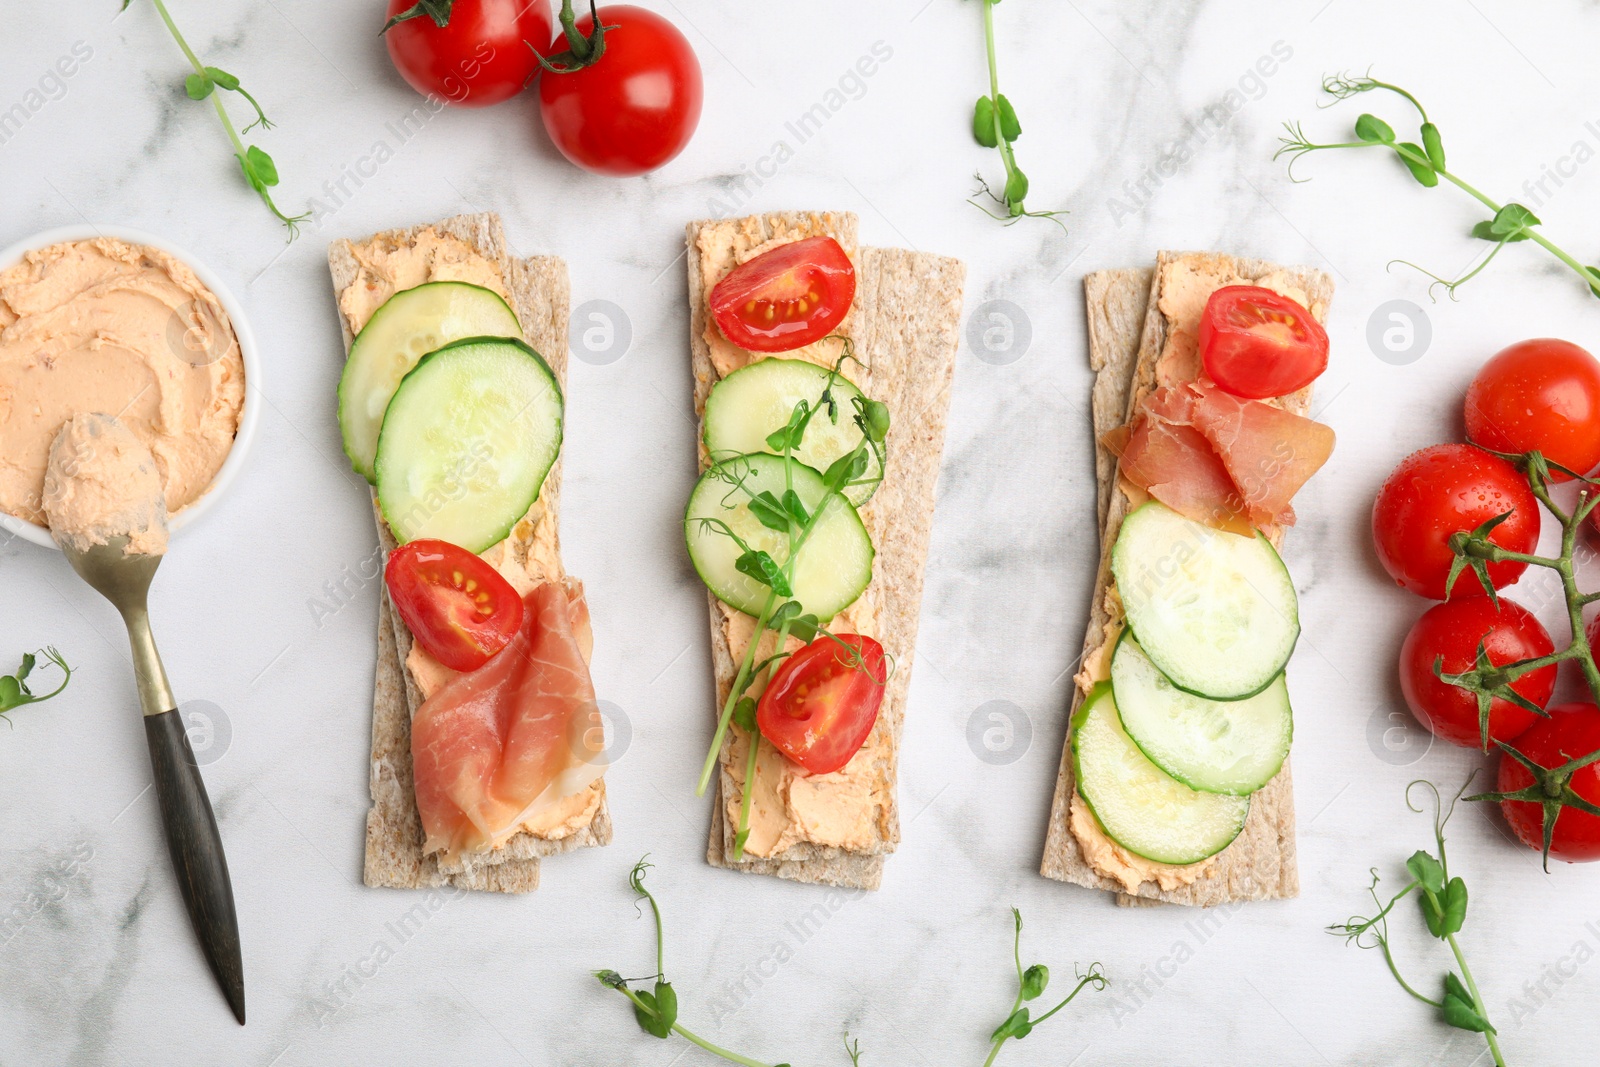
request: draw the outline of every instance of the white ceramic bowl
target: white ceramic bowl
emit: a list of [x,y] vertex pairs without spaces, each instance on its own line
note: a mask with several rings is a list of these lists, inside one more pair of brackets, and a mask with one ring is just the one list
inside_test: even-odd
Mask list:
[[[184,262],[219,301],[229,317],[241,351],[245,380],[245,395],[238,430],[230,452],[205,492],[171,519],[170,528],[175,535],[210,511],[242,469],[260,421],[260,402],[257,398],[261,372],[254,339],[241,305],[224,283],[193,254],[156,235],[126,227],[78,225],[47,230],[0,250],[0,271],[19,263],[27,252],[56,244],[104,237],[156,248]],[[47,528],[0,511],[0,527],[43,547],[58,548]]]

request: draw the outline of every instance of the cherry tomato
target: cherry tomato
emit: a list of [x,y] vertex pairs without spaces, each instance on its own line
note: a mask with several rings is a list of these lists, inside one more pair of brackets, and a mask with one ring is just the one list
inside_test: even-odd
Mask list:
[[1263,399],[1291,394],[1310,384],[1328,367],[1329,341],[1325,330],[1301,304],[1263,287],[1238,285],[1219,288],[1209,297],[1198,329],[1198,345],[1206,373],[1224,391],[1242,398]]
[[855,268],[843,249],[833,237],[819,236],[781,245],[734,268],[713,288],[708,302],[713,319],[727,340],[746,350],[761,352],[789,351],[812,343],[830,334],[848,314],[856,290]]
[[[1587,702],[1563,704],[1551,709],[1549,719],[1538,721],[1515,742],[1515,747],[1542,768],[1553,769],[1600,749],[1600,708]],[[1600,860],[1600,817],[1564,805],[1555,819],[1550,855],[1572,862]],[[1502,812],[1515,833],[1527,846],[1543,850],[1543,805],[1528,801],[1501,800]],[[1498,771],[1498,791],[1515,792],[1534,785],[1534,775],[1508,754],[1501,755]],[[1566,783],[1580,799],[1600,805],[1600,764],[1591,764],[1572,773]]]
[[[577,166],[596,173],[624,176],[641,174],[660,167],[681,153],[695,131],[702,111],[703,87],[700,65],[687,39],[674,25],[653,12],[629,4],[599,8],[605,50],[592,65],[561,74],[545,73],[539,86],[541,117],[549,136],[566,158]],[[578,17],[575,29],[586,38],[593,32],[593,18],[587,14]],[[567,48],[565,38],[556,39],[554,50]]]
[[[548,0],[453,0],[445,26],[439,26],[429,15],[420,13],[388,26],[383,34],[391,60],[404,79],[420,93],[462,107],[481,107],[499,103],[519,94],[540,68],[532,48],[544,47],[551,37],[553,22]],[[392,19],[417,7],[415,0],[388,0],[387,15]]]
[[[1444,673],[1460,673],[1474,668],[1480,641],[1494,667],[1547,655],[1555,650],[1549,634],[1536,617],[1521,605],[1502,597],[1497,610],[1488,596],[1458,597],[1432,607],[1417,620],[1402,645],[1399,667],[1402,692],[1414,716],[1437,737],[1459,746],[1480,747],[1484,744],[1476,695],[1438,679],[1433,668],[1439,660]],[[1539,716],[1509,701],[1497,697],[1490,705],[1489,740],[1510,742],[1534,724]],[[1553,694],[1558,671],[1554,663],[1516,679],[1513,690],[1543,709]]]
[[[821,636],[785,660],[759,700],[756,722],[763,736],[790,759],[812,774],[826,774],[842,769],[866,742],[878,717],[887,682],[883,648],[874,638],[846,633],[836,639]],[[842,642],[860,653],[859,663],[838,643]]]
[[[1448,539],[1457,531],[1470,531],[1508,510],[1512,514],[1491,532],[1489,541],[1508,550],[1529,553],[1536,547],[1541,521],[1539,505],[1523,475],[1507,461],[1467,444],[1441,444],[1420,450],[1405,458],[1386,480],[1377,497],[1372,516],[1373,535],[1380,562],[1397,583],[1420,596],[1445,600],[1447,578],[1454,558]],[[1518,561],[1488,564],[1489,577],[1497,589],[1515,581],[1527,567]],[[1454,596],[1482,595],[1482,585],[1469,569],[1462,573],[1451,592]]]
[[467,672],[482,666],[512,640],[521,626],[525,604],[510,583],[481,558],[451,543],[423,538],[406,544],[392,552],[384,573],[390,597],[399,614],[425,651],[451,670]]
[[[1483,365],[1467,391],[1465,402],[1467,437],[1474,443],[1497,452],[1518,454],[1538,450],[1548,459],[1584,476],[1600,465],[1600,362],[1584,349],[1569,342],[1553,339],[1534,339],[1512,344]],[[1570,480],[1568,475],[1552,470],[1552,481]]]

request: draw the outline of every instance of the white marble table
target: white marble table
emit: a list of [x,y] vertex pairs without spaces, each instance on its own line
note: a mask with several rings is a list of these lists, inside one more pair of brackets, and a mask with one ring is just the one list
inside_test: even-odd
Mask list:
[[[633,859],[651,853],[685,1019],[716,1040],[771,1060],[840,1065],[840,1030],[859,1036],[869,1065],[979,1063],[1012,998],[1009,905],[1027,916],[1026,951],[1062,975],[1098,959],[1115,982],[1002,1054],[1002,1064],[1475,1064],[1482,1046],[1400,995],[1376,955],[1345,948],[1322,928],[1362,907],[1369,866],[1390,870],[1430,836],[1400,797],[1412,777],[1458,782],[1478,758],[1405,740],[1393,651],[1420,606],[1382,580],[1364,533],[1374,488],[1403,452],[1457,434],[1457,396],[1481,361],[1508,341],[1548,333],[1596,347],[1600,306],[1526,245],[1511,250],[1456,303],[1429,304],[1421,277],[1384,264],[1399,256],[1452,272],[1474,252],[1462,234],[1476,217],[1459,194],[1421,191],[1375,158],[1313,158],[1296,186],[1270,157],[1282,119],[1335,135],[1359,109],[1315,110],[1322,73],[1372,64],[1431,103],[1459,169],[1530,205],[1591,260],[1600,167],[1567,165],[1600,147],[1593,49],[1600,13],[1582,1],[1010,2],[1000,8],[1003,86],[1021,109],[1034,205],[1067,207],[1069,236],[1045,221],[1001,229],[964,203],[974,169],[996,165],[965,133],[970,103],[985,81],[978,11],[972,0],[650,3],[685,26],[706,68],[707,106],[700,135],[677,162],[641,181],[596,180],[565,165],[544,140],[528,102],[433,117],[404,142],[394,132],[419,101],[392,72],[376,35],[376,2],[172,3],[205,58],[241,75],[280,126],[267,135],[290,206],[315,195],[327,210],[289,247],[241,182],[211,113],[180,95],[181,60],[148,4],[12,2],[0,54],[0,111],[20,102],[79,41],[93,54],[0,143],[0,244],[84,218],[153,230],[201,255],[244,299],[263,349],[265,419],[253,462],[222,508],[177,541],[152,605],[175,687],[218,725],[205,770],[227,843],[242,924],[251,1024],[234,1025],[199,958],[163,848],[118,620],[53,554],[13,540],[0,550],[0,656],[55,643],[82,671],[66,694],[0,728],[1,1064],[708,1063],[696,1050],[647,1038],[589,970],[650,971],[651,936],[624,883]],[[864,241],[954,253],[970,263],[967,308],[1008,300],[1026,317],[1029,344],[998,356],[967,345],[959,362],[901,771],[905,834],[878,894],[851,896],[712,870],[702,860],[709,804],[692,798],[710,697],[702,592],[684,557],[675,519],[693,476],[681,227],[718,200],[746,210],[830,206],[860,213]],[[341,459],[333,411],[340,347],[323,254],[328,239],[487,208],[500,212],[517,250],[566,256],[576,302],[613,301],[632,328],[627,352],[572,363],[563,534],[570,569],[587,580],[597,632],[595,678],[632,733],[609,778],[616,843],[549,862],[536,896],[427,899],[360,885],[376,586],[359,575],[375,544],[364,491]],[[1131,910],[1036,875],[1096,550],[1080,276],[1176,247],[1223,249],[1326,267],[1338,280],[1322,415],[1341,435],[1335,461],[1305,490],[1288,550],[1308,630],[1293,669],[1302,897],[1200,916],[1172,909]],[[1475,892],[1465,941],[1513,1062],[1547,1064],[1590,1046],[1600,964],[1600,869],[1541,869],[1476,808],[1453,824],[1453,860]],[[1374,311],[1397,298],[1420,305],[1432,343],[1409,363],[1378,355],[1366,339]],[[880,41],[893,54],[804,144],[786,129]],[[970,721],[1012,707],[1027,741],[1000,763],[968,747]],[[1399,946],[1419,977],[1444,966],[1407,918]],[[783,139],[794,151],[780,168],[761,163]],[[1522,192],[1557,164],[1574,176]]]

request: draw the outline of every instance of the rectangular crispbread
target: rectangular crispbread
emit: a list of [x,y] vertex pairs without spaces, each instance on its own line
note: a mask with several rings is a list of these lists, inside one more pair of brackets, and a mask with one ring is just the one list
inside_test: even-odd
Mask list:
[[[706,859],[711,865],[805,882],[876,890],[880,886],[885,856],[899,843],[895,766],[914,654],[923,580],[956,353],[965,269],[961,261],[938,255],[894,249],[859,248],[857,261],[858,283],[854,307],[847,325],[857,356],[869,369],[868,395],[890,406],[887,477],[861,513],[876,548],[873,583],[879,639],[896,663],[879,716],[889,738],[887,776],[889,810],[876,843],[867,850],[852,850],[802,843],[771,857],[731,861],[734,831],[723,815],[725,790],[738,789],[730,769],[732,730],[723,748]],[[716,375],[705,336],[707,310],[697,240],[708,220],[687,226],[691,336],[696,412],[701,415]],[[761,234],[823,232],[835,235],[846,248],[854,247],[857,221],[853,213],[772,213],[748,220]],[[726,698],[736,673],[715,597],[710,597],[711,647],[719,708]]]
[[[1101,644],[1110,615],[1105,601],[1110,579],[1110,550],[1132,503],[1117,485],[1116,458],[1099,442],[1104,433],[1126,423],[1142,399],[1156,387],[1157,362],[1167,342],[1170,324],[1160,307],[1164,266],[1176,262],[1201,263],[1214,259],[1229,262],[1238,276],[1248,280],[1281,273],[1291,276],[1320,310],[1326,310],[1334,287],[1327,273],[1309,268],[1285,268],[1263,261],[1200,253],[1161,252],[1155,269],[1112,270],[1087,275],[1085,285],[1091,367],[1096,374],[1092,397],[1101,526],[1100,557],[1083,650],[1085,658]],[[1296,896],[1299,892],[1291,770],[1287,760],[1279,774],[1254,796],[1245,829],[1199,880],[1169,891],[1147,881],[1132,895],[1090,866],[1068,825],[1068,809],[1074,791],[1070,736],[1063,750],[1041,869],[1046,877],[1115,893],[1120,904],[1168,903],[1197,906]],[[1309,412],[1310,388],[1280,401],[1286,409],[1305,416]],[[1070,712],[1076,713],[1085,696],[1075,684]]]
[[[400,888],[444,886],[513,893],[528,892],[538,887],[540,857],[610,842],[612,829],[604,792],[591,824],[565,838],[549,841],[524,832],[514,835],[503,847],[470,862],[449,863],[422,853],[423,834],[413,787],[410,730],[411,719],[422,702],[422,693],[405,665],[413,637],[391,605],[386,590],[381,592],[374,691],[370,791],[373,804],[367,817],[364,880],[367,885]],[[564,262],[554,257],[515,258],[508,252],[499,217],[491,212],[451,217],[435,223],[377,234],[362,241],[335,240],[329,247],[329,264],[336,298],[360,278],[359,249],[377,242],[406,243],[427,227],[457,238],[497,265],[528,343],[542,355],[564,387],[568,360],[569,286]],[[538,522],[558,525],[561,465],[559,458],[549,473],[534,508],[542,510]],[[378,535],[386,556],[396,545],[378,509],[375,492],[372,500]],[[339,315],[347,354],[354,337],[344,314]]]

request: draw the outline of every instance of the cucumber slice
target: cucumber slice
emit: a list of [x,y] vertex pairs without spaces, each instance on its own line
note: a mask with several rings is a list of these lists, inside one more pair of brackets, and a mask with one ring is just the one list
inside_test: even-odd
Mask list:
[[[685,517],[685,531],[690,557],[702,580],[718,599],[744,613],[759,616],[771,590],[735,568],[742,551],[733,539],[708,519],[725,523],[753,550],[765,550],[781,567],[788,558],[788,534],[765,527],[748,508],[749,497],[767,490],[780,499],[786,488],[784,459],[770,454],[758,453],[729,458],[706,470],[691,494]],[[871,581],[874,547],[856,509],[838,495],[829,495],[821,516],[801,549],[792,574],[793,598],[804,610],[825,622],[855,601]],[[814,514],[824,495],[824,478],[813,469],[797,462],[790,464],[794,489],[809,514]]]
[[1225,848],[1240,834],[1249,811],[1250,797],[1197,791],[1177,781],[1149,761],[1124,730],[1110,685],[1097,685],[1072,719],[1072,746],[1077,787],[1107,835],[1130,852],[1158,863],[1185,865],[1200,862]]
[[[801,359],[767,358],[745,366],[715,384],[707,400],[704,417],[704,442],[714,462],[734,455],[773,451],[766,444],[767,437],[787,424],[796,405],[802,399],[815,406],[829,384],[829,369]],[[864,437],[854,420],[857,412],[854,400],[862,395],[858,387],[842,376],[835,375],[830,390],[836,404],[835,418],[830,419],[825,408],[812,416],[795,458],[819,471],[826,471],[834,461],[854,450]],[[865,504],[877,488],[878,482],[846,488],[845,494],[857,508]],[[883,472],[875,452],[863,477],[876,478]]]
[[1260,534],[1250,537],[1224,532],[1190,520],[1153,500],[1127,515],[1112,551],[1112,572],[1130,625],[1147,656],[1178,688],[1217,700],[1238,700],[1262,691],[1283,672],[1300,634],[1296,591],[1286,568],[1271,544]]
[[1110,680],[1123,729],[1149,759],[1167,774],[1195,790],[1244,796],[1262,787],[1278,773],[1289,750],[1293,731],[1291,706],[1283,674],[1259,694],[1239,701],[1218,702],[1179,690],[1153,664],[1130,631],[1125,631],[1113,655]]
[[375,484],[374,464],[381,425],[395,389],[423,355],[463,338],[489,336],[522,338],[522,329],[514,313],[500,296],[486,288],[462,282],[432,282],[396,293],[377,309],[353,342],[338,388],[338,413],[344,449],[356,471]]
[[383,422],[376,455],[377,488],[383,515],[400,543],[422,538],[439,538],[479,554],[503,539],[532,506],[559,452],[563,429],[563,398],[554,374],[535,350],[518,339],[465,338],[426,355],[399,385]]

